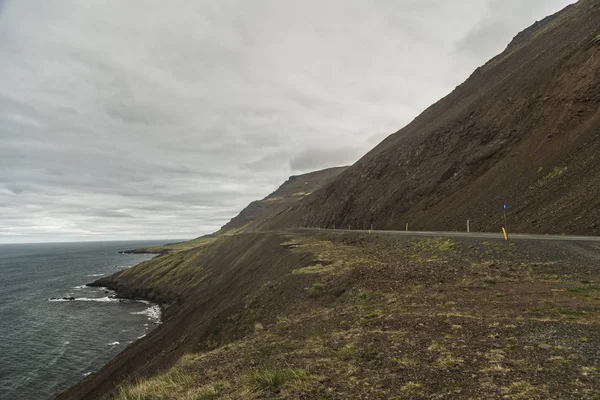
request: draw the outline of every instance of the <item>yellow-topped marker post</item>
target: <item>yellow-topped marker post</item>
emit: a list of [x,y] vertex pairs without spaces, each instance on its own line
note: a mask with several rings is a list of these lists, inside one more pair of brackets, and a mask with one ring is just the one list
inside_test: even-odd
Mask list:
[[505,240],[507,241],[509,240],[508,236],[508,232],[507,217],[508,204],[504,203],[503,202],[502,207],[504,219],[504,227],[502,228]]

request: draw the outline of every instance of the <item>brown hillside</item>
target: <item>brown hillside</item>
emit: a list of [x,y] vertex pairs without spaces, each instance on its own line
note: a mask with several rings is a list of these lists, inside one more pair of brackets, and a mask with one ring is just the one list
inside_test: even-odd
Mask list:
[[246,232],[259,230],[265,223],[265,222],[278,215],[288,208],[324,185],[344,171],[348,167],[337,167],[296,176],[292,176],[274,192],[262,200],[256,201],[251,203],[234,218],[224,226],[218,233],[233,232]]
[[506,202],[510,205],[510,228],[523,232],[600,234],[600,21],[600,0],[582,0],[557,14],[537,23],[517,36],[504,52],[479,69],[448,96],[432,106],[405,128],[390,136],[333,182],[319,190],[272,225],[280,227],[295,225],[368,227],[371,222],[379,229],[404,228],[407,221],[413,229],[440,230],[463,230],[467,219],[471,219],[473,228],[484,231],[498,231],[502,225],[501,203]]
[[600,341],[600,274],[598,270],[598,244],[548,241],[506,243],[498,240],[428,238],[331,232],[290,232],[284,233],[262,233],[226,235],[192,249],[174,251],[98,282],[126,295],[174,302],[161,326],[131,345],[99,371],[58,396],[59,400],[83,399],[150,400],[355,399],[591,399],[600,396],[598,348]]
[[[268,281],[289,273],[292,269],[306,266],[313,262],[312,254],[292,254],[286,247],[279,245],[287,238],[274,234],[238,234],[216,238],[195,239],[196,247],[188,249],[172,249],[166,254],[94,282],[92,285],[106,287],[117,291],[120,297],[144,299],[163,304],[167,307],[162,324],[144,338],[133,343],[98,372],[91,375],[68,390],[58,395],[57,399],[98,399],[111,398],[112,391],[122,382],[155,373],[177,361],[182,355],[212,347],[211,342],[231,316],[243,311],[249,296],[256,296]],[[232,323],[226,337],[232,341],[252,328]],[[286,296],[295,296],[294,292],[290,291],[279,300],[286,303]],[[143,397],[149,400],[153,397]]]

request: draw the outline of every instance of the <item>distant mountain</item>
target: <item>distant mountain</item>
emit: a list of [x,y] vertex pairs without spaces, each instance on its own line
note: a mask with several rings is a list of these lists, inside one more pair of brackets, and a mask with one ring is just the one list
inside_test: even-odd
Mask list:
[[566,9],[535,24],[517,36],[504,52],[474,72],[472,76],[445,98],[432,106],[407,126],[386,139],[352,167],[278,218],[270,227],[284,227],[294,225],[367,227],[372,223],[379,229],[405,228],[405,223],[418,230],[464,230],[467,218],[475,230],[498,231],[503,225],[501,203],[509,204],[509,228],[523,232],[600,234],[600,0],[582,0]]
[[324,170],[291,177],[274,192],[262,200],[252,202],[235,217],[222,228],[218,233],[236,233],[260,230],[266,222],[277,216],[327,183],[344,171],[348,167],[337,167]]

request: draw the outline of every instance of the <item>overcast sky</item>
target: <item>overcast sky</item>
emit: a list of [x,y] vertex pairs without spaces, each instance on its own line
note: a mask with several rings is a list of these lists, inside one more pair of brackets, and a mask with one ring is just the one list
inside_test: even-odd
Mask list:
[[0,0],[0,242],[8,242],[164,238],[191,238],[216,230],[252,200],[266,196],[291,175],[337,165],[350,164],[466,79],[473,70],[504,49],[517,32],[574,1],[562,0],[309,0],[85,0]]

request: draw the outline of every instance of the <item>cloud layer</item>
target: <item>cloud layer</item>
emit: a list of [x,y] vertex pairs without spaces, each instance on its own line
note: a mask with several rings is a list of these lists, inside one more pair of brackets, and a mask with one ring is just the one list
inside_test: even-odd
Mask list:
[[0,242],[194,237],[217,229],[250,201],[267,195],[291,174],[353,162],[388,135],[412,120],[418,113],[462,82],[475,68],[500,52],[518,31],[570,3],[565,0],[464,0],[451,3],[431,0],[319,1],[259,0],[255,1],[155,0],[61,0],[46,2],[31,0],[0,0]]

